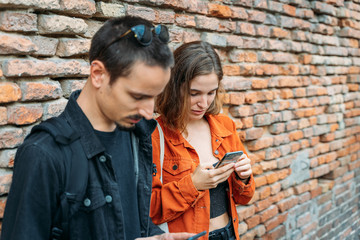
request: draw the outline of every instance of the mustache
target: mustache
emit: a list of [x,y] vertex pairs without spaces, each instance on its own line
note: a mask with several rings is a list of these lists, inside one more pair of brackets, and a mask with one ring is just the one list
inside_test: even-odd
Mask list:
[[136,120],[140,120],[144,117],[138,114],[135,115],[131,115],[127,117],[129,119],[138,121]]

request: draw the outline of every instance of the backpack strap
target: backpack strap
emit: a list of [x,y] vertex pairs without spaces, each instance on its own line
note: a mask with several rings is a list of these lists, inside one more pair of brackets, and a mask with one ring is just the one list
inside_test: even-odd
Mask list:
[[56,213],[52,230],[52,240],[68,239],[69,229],[69,220],[78,209],[85,194],[88,180],[88,161],[83,151],[81,151],[82,147],[80,140],[80,136],[69,124],[65,118],[59,117],[49,119],[34,127],[31,132],[32,133],[39,131],[44,131],[50,134],[62,149],[65,166],[66,176],[64,192],[60,195],[60,205]]
[[157,127],[159,132],[160,144],[160,179],[161,183],[163,183],[162,176],[162,169],[163,165],[165,148],[164,143],[164,135],[161,127],[159,123],[157,123]]

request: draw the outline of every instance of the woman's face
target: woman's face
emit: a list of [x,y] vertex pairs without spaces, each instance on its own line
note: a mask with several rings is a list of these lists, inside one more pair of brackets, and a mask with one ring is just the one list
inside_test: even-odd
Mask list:
[[190,85],[190,95],[189,100],[190,102],[189,121],[192,121],[202,119],[204,115],[214,100],[216,95],[216,92],[219,86],[219,81],[217,76],[214,72],[206,75],[201,75],[196,77],[191,80]]

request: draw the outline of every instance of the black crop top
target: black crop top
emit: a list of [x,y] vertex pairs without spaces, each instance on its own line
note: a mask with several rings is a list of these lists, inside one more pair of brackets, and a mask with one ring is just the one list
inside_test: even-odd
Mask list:
[[221,215],[226,212],[227,212],[228,208],[228,198],[226,189],[228,188],[228,181],[223,181],[225,182],[220,183],[216,188],[210,189],[210,218],[214,218]]

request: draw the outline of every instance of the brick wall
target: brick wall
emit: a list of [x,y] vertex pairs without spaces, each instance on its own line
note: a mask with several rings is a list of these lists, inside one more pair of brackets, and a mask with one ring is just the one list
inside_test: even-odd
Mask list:
[[239,137],[243,139],[252,159],[257,190],[250,204],[237,207],[241,221],[239,227],[242,239],[360,239],[360,75],[360,0],[329,0],[317,1],[295,0],[126,0],[122,1],[102,0],[0,0],[0,218],[3,212],[11,180],[13,163],[15,152],[32,126],[59,113],[64,107],[71,91],[81,88],[86,80],[89,70],[87,58],[91,37],[106,19],[127,14],[142,16],[153,22],[166,24],[171,31],[172,49],[184,42],[203,39],[216,46],[222,60],[225,75],[224,82],[226,90],[224,112],[232,116],[239,129]]

